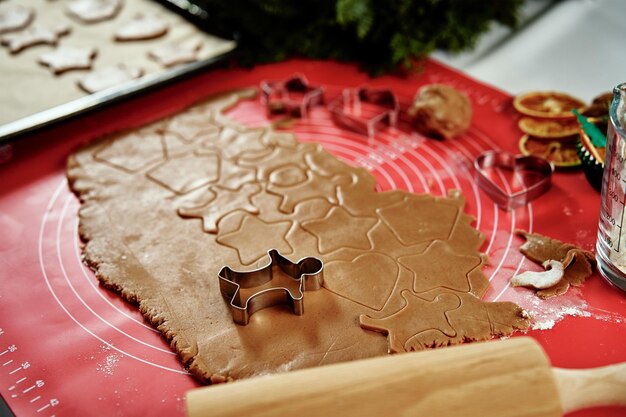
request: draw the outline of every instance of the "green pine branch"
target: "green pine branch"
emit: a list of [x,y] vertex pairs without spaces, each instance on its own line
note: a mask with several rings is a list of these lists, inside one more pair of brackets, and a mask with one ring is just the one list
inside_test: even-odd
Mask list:
[[442,49],[457,52],[473,47],[481,34],[487,31],[491,22],[497,22],[512,27],[518,23],[518,13],[523,0],[267,0],[262,2],[249,0],[195,0],[210,13],[209,29],[224,37],[237,32],[239,43],[239,61],[245,65],[277,61],[296,56],[356,62],[373,74],[411,68],[412,63],[437,49]]

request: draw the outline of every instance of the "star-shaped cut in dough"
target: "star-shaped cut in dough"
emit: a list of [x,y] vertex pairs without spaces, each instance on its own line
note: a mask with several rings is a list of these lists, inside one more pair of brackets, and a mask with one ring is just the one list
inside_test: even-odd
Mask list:
[[368,235],[369,232],[379,220],[371,217],[358,217],[350,215],[344,208],[338,206],[331,208],[324,218],[316,220],[307,221],[302,223],[302,228],[316,237],[318,242],[318,250],[322,253],[327,253],[344,248],[349,248],[367,250],[371,249],[372,245]]
[[269,183],[266,188],[269,193],[282,197],[279,210],[284,213],[293,213],[295,206],[303,201],[320,198],[325,199],[333,205],[338,203],[337,192],[337,188],[341,185],[347,184],[351,181],[349,176],[337,176],[330,180],[320,176],[311,171],[306,171],[306,180],[290,186],[284,186],[273,183]]
[[242,210],[254,214],[259,214],[259,209],[252,204],[251,197],[261,192],[261,187],[257,184],[245,184],[238,190],[230,190],[217,186],[211,186],[208,190],[210,194],[208,199],[204,199],[178,209],[179,216],[187,218],[198,218],[202,219],[203,225],[203,230],[208,233],[218,233],[218,221],[229,213],[239,210]]
[[189,39],[182,42],[174,42],[159,46],[149,51],[148,56],[165,68],[169,68],[178,65],[193,62],[198,59],[198,52],[202,47],[202,42],[198,39]]
[[459,255],[444,241],[434,241],[424,252],[420,254],[401,257],[397,260],[414,273],[414,292],[419,293],[426,292],[439,287],[446,288],[455,291],[466,292],[470,292],[471,288],[468,277],[470,273],[481,265],[482,259],[478,256]]
[[116,16],[122,8],[122,0],[74,0],[66,7],[67,14],[85,23],[94,23],[110,19]]
[[34,13],[32,9],[18,5],[14,5],[0,11],[0,34],[24,29],[31,23],[34,17]]
[[359,317],[360,326],[367,330],[380,332],[387,335],[389,344],[389,353],[398,353],[413,350],[407,343],[410,339],[426,330],[435,329],[450,337],[454,337],[456,332],[449,322],[446,313],[460,307],[461,302],[458,296],[448,293],[439,294],[433,301],[424,300],[408,290],[404,290],[401,294],[406,304],[397,312],[389,316],[378,319],[363,315]]
[[238,229],[232,232],[222,235],[218,233],[216,241],[221,244],[235,249],[239,255],[239,259],[242,265],[250,265],[261,258],[266,256],[269,249],[275,249],[284,254],[288,254],[293,253],[293,249],[286,239],[287,234],[291,228],[293,223],[290,221],[283,221],[271,223],[266,222],[253,215],[247,214],[243,219]]
[[210,137],[203,141],[203,146],[213,149],[219,150],[224,157],[230,159],[235,159],[246,156],[259,156],[272,151],[263,143],[262,138],[266,131],[265,129],[249,129],[242,131],[230,126],[226,126],[217,135]]
[[271,173],[277,169],[287,165],[294,165],[304,168],[308,168],[305,159],[305,155],[316,150],[319,145],[310,143],[300,144],[294,147],[289,147],[277,146],[267,155],[261,158],[243,157],[239,163],[257,167],[257,177],[259,181],[265,181],[269,180]]
[[34,26],[18,33],[5,35],[0,39],[0,43],[8,48],[13,55],[27,48],[37,45],[56,45],[61,37],[70,33],[71,29],[68,25],[63,24],[50,28],[39,26]]
[[42,54],[38,58],[39,63],[51,69],[56,76],[67,71],[81,69],[87,69],[91,68],[92,59],[95,57],[97,52],[95,48],[87,47],[61,46],[51,52]]

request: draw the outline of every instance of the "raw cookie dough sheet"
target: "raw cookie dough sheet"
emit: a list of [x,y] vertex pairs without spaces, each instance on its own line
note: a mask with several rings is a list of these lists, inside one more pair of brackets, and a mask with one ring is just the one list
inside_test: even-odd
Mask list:
[[[324,109],[314,109],[310,119],[300,121],[291,128],[301,142],[320,142],[326,150],[352,165],[364,166],[376,177],[381,191],[397,188],[417,193],[428,192],[442,197],[451,189],[460,189],[467,200],[465,211],[476,217],[476,225],[487,238],[482,248],[492,262],[482,270],[492,283],[485,300],[511,300],[531,310],[536,309],[533,292],[508,287],[508,278],[518,270],[535,267],[517,252],[523,241],[512,235],[515,228],[537,231],[591,250],[594,245],[599,198],[585,180],[582,173],[556,173],[552,190],[534,203],[509,214],[499,210],[474,184],[471,162],[480,151],[498,147],[514,153],[519,134],[509,96],[430,61],[424,73],[401,80],[389,76],[371,81],[352,66],[304,61],[290,62],[247,70],[219,71],[199,76],[101,112],[88,119],[79,119],[63,129],[54,129],[16,147],[14,161],[0,168],[4,186],[0,194],[0,227],[4,234],[0,244],[0,295],[0,354],[0,392],[19,417],[29,415],[88,415],[96,410],[102,415],[184,415],[183,393],[196,385],[162,338],[145,322],[135,308],[100,286],[91,272],[82,264],[77,236],[77,201],[68,188],[64,170],[66,158],[80,143],[114,130],[137,126],[177,110],[211,93],[255,85],[264,79],[282,79],[297,71],[304,73],[312,83],[326,85],[329,100],[339,94],[343,87],[367,84],[392,87],[406,105],[420,85],[433,82],[448,83],[470,95],[476,115],[469,133],[458,139],[439,143],[416,135],[385,131],[370,140],[336,127]],[[609,288],[596,274],[580,290],[553,302],[555,325],[551,330],[530,332],[543,344],[556,367],[590,367],[626,360],[623,347],[626,342],[624,318],[626,306],[623,295]],[[268,124],[264,107],[257,101],[245,101],[230,112],[228,116],[250,127]],[[607,417],[620,415],[620,409],[603,409],[578,415]],[[558,322],[558,312],[576,308],[591,317],[568,317]],[[384,343],[384,336],[375,334]]]
[[[38,25],[49,27],[65,23],[71,27],[71,33],[60,38],[59,45],[66,45],[97,48],[97,54],[92,64],[92,70],[122,64],[143,69],[144,77],[154,77],[167,71],[159,63],[148,57],[148,51],[163,45],[183,40],[198,39],[202,44],[197,56],[199,61],[219,56],[233,49],[234,42],[218,38],[201,31],[191,23],[155,1],[147,0],[126,0],[117,16],[109,20],[93,23],[84,23],[67,15],[66,9],[71,0],[44,1],[40,0],[9,0],[0,3],[0,9],[20,5],[30,8],[35,11],[34,19],[30,26]],[[38,55],[53,51],[56,47],[48,45],[40,45],[28,48],[16,54],[11,54],[7,48],[0,46],[0,126],[89,95],[77,86],[77,81],[88,74],[90,70],[82,70],[70,71],[56,76],[47,68],[37,62]],[[139,13],[154,13],[168,23],[169,29],[165,35],[155,39],[119,42],[114,41],[114,32]]]

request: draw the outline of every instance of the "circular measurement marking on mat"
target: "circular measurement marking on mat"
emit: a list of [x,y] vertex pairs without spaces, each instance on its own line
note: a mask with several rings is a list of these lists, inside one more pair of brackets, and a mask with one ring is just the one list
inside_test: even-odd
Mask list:
[[128,357],[154,367],[182,374],[188,374],[181,366],[175,354],[155,329],[143,322],[143,318],[135,307],[128,304],[115,294],[101,287],[94,275],[81,261],[77,223],[77,212],[79,204],[74,195],[69,192],[67,181],[63,178],[54,192],[42,217],[39,238],[39,261],[42,274],[48,288],[55,300],[70,319],[87,333],[102,343],[103,348],[110,349],[121,357]]

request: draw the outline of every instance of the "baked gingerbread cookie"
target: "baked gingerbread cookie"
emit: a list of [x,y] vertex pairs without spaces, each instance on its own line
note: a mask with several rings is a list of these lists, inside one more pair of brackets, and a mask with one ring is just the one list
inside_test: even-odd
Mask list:
[[76,82],[81,89],[88,93],[93,93],[107,89],[137,79],[143,75],[143,70],[139,68],[129,67],[123,64],[117,64],[119,65],[101,68],[92,71]]
[[198,39],[192,39],[194,38],[183,41],[173,42],[162,45],[153,49],[148,52],[149,57],[159,63],[162,67],[167,68],[196,61],[198,53],[202,47],[202,42]]
[[[376,179],[366,170],[344,164],[315,143],[299,143],[294,136],[265,127],[248,129],[222,114],[226,109],[254,96],[256,90],[240,90],[217,95],[173,116],[140,128],[107,136],[78,150],[68,161],[67,174],[71,188],[81,200],[79,232],[84,243],[83,256],[102,284],[138,306],[142,314],[167,338],[185,366],[202,382],[212,383],[387,354],[507,336],[530,325],[524,310],[512,303],[491,303],[480,300],[490,284],[480,269],[488,260],[479,251],[485,237],[470,225],[474,218],[464,213],[464,198],[454,190],[445,198],[398,191],[376,192]],[[231,297],[224,297],[218,275],[224,265],[242,273],[266,265],[272,248],[294,263],[312,256],[324,262],[322,289],[304,292],[304,314],[298,315],[287,305],[276,305],[252,313],[246,326],[235,323]],[[237,302],[243,304],[262,291],[280,290],[273,281],[242,287]]]
[[120,11],[123,5],[123,0],[72,0],[67,6],[66,12],[70,16],[83,23],[94,23],[111,19],[115,17]]
[[134,41],[154,39],[165,35],[169,29],[169,25],[167,21],[161,17],[154,14],[145,13],[136,15],[135,17],[121,26],[115,31],[114,36],[115,40],[120,42],[127,41]]
[[10,6],[0,9],[0,34],[21,30],[26,28],[33,21],[35,14],[32,9],[19,5],[10,5]]
[[18,53],[27,48],[38,45],[57,45],[61,37],[69,34],[71,30],[70,26],[64,24],[60,24],[52,28],[40,26],[33,26],[23,31],[16,33],[6,34],[0,38],[0,42],[3,46],[7,47],[12,54]]
[[92,47],[81,47],[64,45],[58,47],[53,51],[41,54],[38,58],[39,63],[47,67],[56,75],[58,75],[71,70],[81,70],[90,69],[94,58],[97,54],[97,50]]

